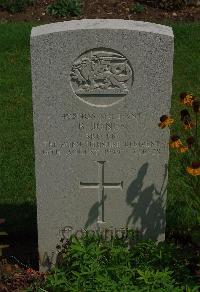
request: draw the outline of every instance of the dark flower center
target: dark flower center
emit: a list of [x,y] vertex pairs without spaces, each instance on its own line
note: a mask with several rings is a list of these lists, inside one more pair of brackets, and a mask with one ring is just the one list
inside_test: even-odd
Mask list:
[[191,120],[186,120],[188,119],[184,120],[184,125],[189,126],[191,124]]
[[166,115],[164,115],[160,117],[160,121],[163,122],[167,120],[168,118],[168,116]]
[[180,94],[180,99],[183,100],[185,99],[188,94],[189,96],[189,93],[185,92],[184,92]]
[[177,135],[175,135],[171,137],[171,141],[175,142],[175,141],[179,140],[180,137]]
[[200,167],[200,162],[194,161],[196,162],[192,162],[192,168],[196,169]]

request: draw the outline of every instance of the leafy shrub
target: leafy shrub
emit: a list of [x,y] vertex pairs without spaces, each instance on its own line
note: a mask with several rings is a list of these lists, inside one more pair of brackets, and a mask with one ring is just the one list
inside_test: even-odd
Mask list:
[[170,10],[175,10],[183,8],[187,3],[187,0],[159,0],[158,3],[159,7],[163,9]]
[[155,7],[156,8],[160,8],[168,10],[175,10],[180,9],[185,7],[183,6],[190,5],[196,5],[198,1],[199,0],[138,0],[138,2]]
[[137,2],[133,4],[131,10],[131,12],[136,13],[141,13],[145,11],[145,9],[144,5],[141,4]]
[[56,0],[54,3],[50,4],[47,8],[47,13],[50,15],[58,17],[73,16],[78,16],[81,14],[82,8],[82,4],[80,0]]
[[[152,241],[142,241],[135,244],[130,248],[127,243],[134,238],[117,239],[113,238],[107,240],[100,236],[85,233],[87,234],[79,240],[74,235],[64,243],[62,242],[62,247],[58,246],[60,253],[60,260],[58,266],[50,272],[43,287],[44,291],[54,292],[75,291],[131,291],[135,292],[142,291],[152,291],[167,292],[173,291],[177,292],[188,291],[199,291],[195,287],[187,265],[187,255],[181,255],[179,250],[174,246],[163,243],[157,244]],[[193,290],[186,290],[186,282],[191,286],[187,288]]]
[[34,0],[0,0],[0,7],[5,9],[12,13],[20,12],[21,11],[29,5],[32,5],[34,2]]

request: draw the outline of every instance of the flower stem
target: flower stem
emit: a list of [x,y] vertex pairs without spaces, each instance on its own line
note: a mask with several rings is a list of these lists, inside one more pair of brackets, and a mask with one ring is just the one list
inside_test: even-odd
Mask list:
[[196,124],[196,146],[198,150],[198,122],[197,111],[196,114],[196,122],[195,120]]

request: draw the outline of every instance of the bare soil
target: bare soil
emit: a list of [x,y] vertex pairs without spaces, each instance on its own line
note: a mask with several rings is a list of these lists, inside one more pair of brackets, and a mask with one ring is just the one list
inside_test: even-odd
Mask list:
[[74,19],[79,19],[86,18],[90,19],[95,18],[109,18],[139,20],[147,21],[152,22],[158,22],[167,20],[182,21],[200,21],[200,6],[188,6],[183,9],[175,11],[168,11],[156,8],[154,8],[151,6],[144,5],[145,9],[143,13],[136,13],[132,12],[132,8],[134,1],[132,0],[85,0],[84,5],[83,14],[79,17],[67,17],[57,18],[46,14],[46,10],[47,6],[55,0],[38,0],[31,6],[27,7],[24,11],[17,13],[13,14],[1,8],[0,9],[0,21],[34,21],[43,23],[47,23],[67,20]]

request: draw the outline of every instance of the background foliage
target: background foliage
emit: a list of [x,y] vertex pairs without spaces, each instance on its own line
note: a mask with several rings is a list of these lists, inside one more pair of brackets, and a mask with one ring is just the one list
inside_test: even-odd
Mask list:
[[78,16],[81,14],[82,8],[82,1],[80,0],[57,0],[55,1],[47,7],[47,13],[50,15],[58,17],[71,16]]
[[1,7],[11,12],[12,13],[20,12],[21,11],[26,7],[33,4],[35,0],[0,0],[0,7]]

